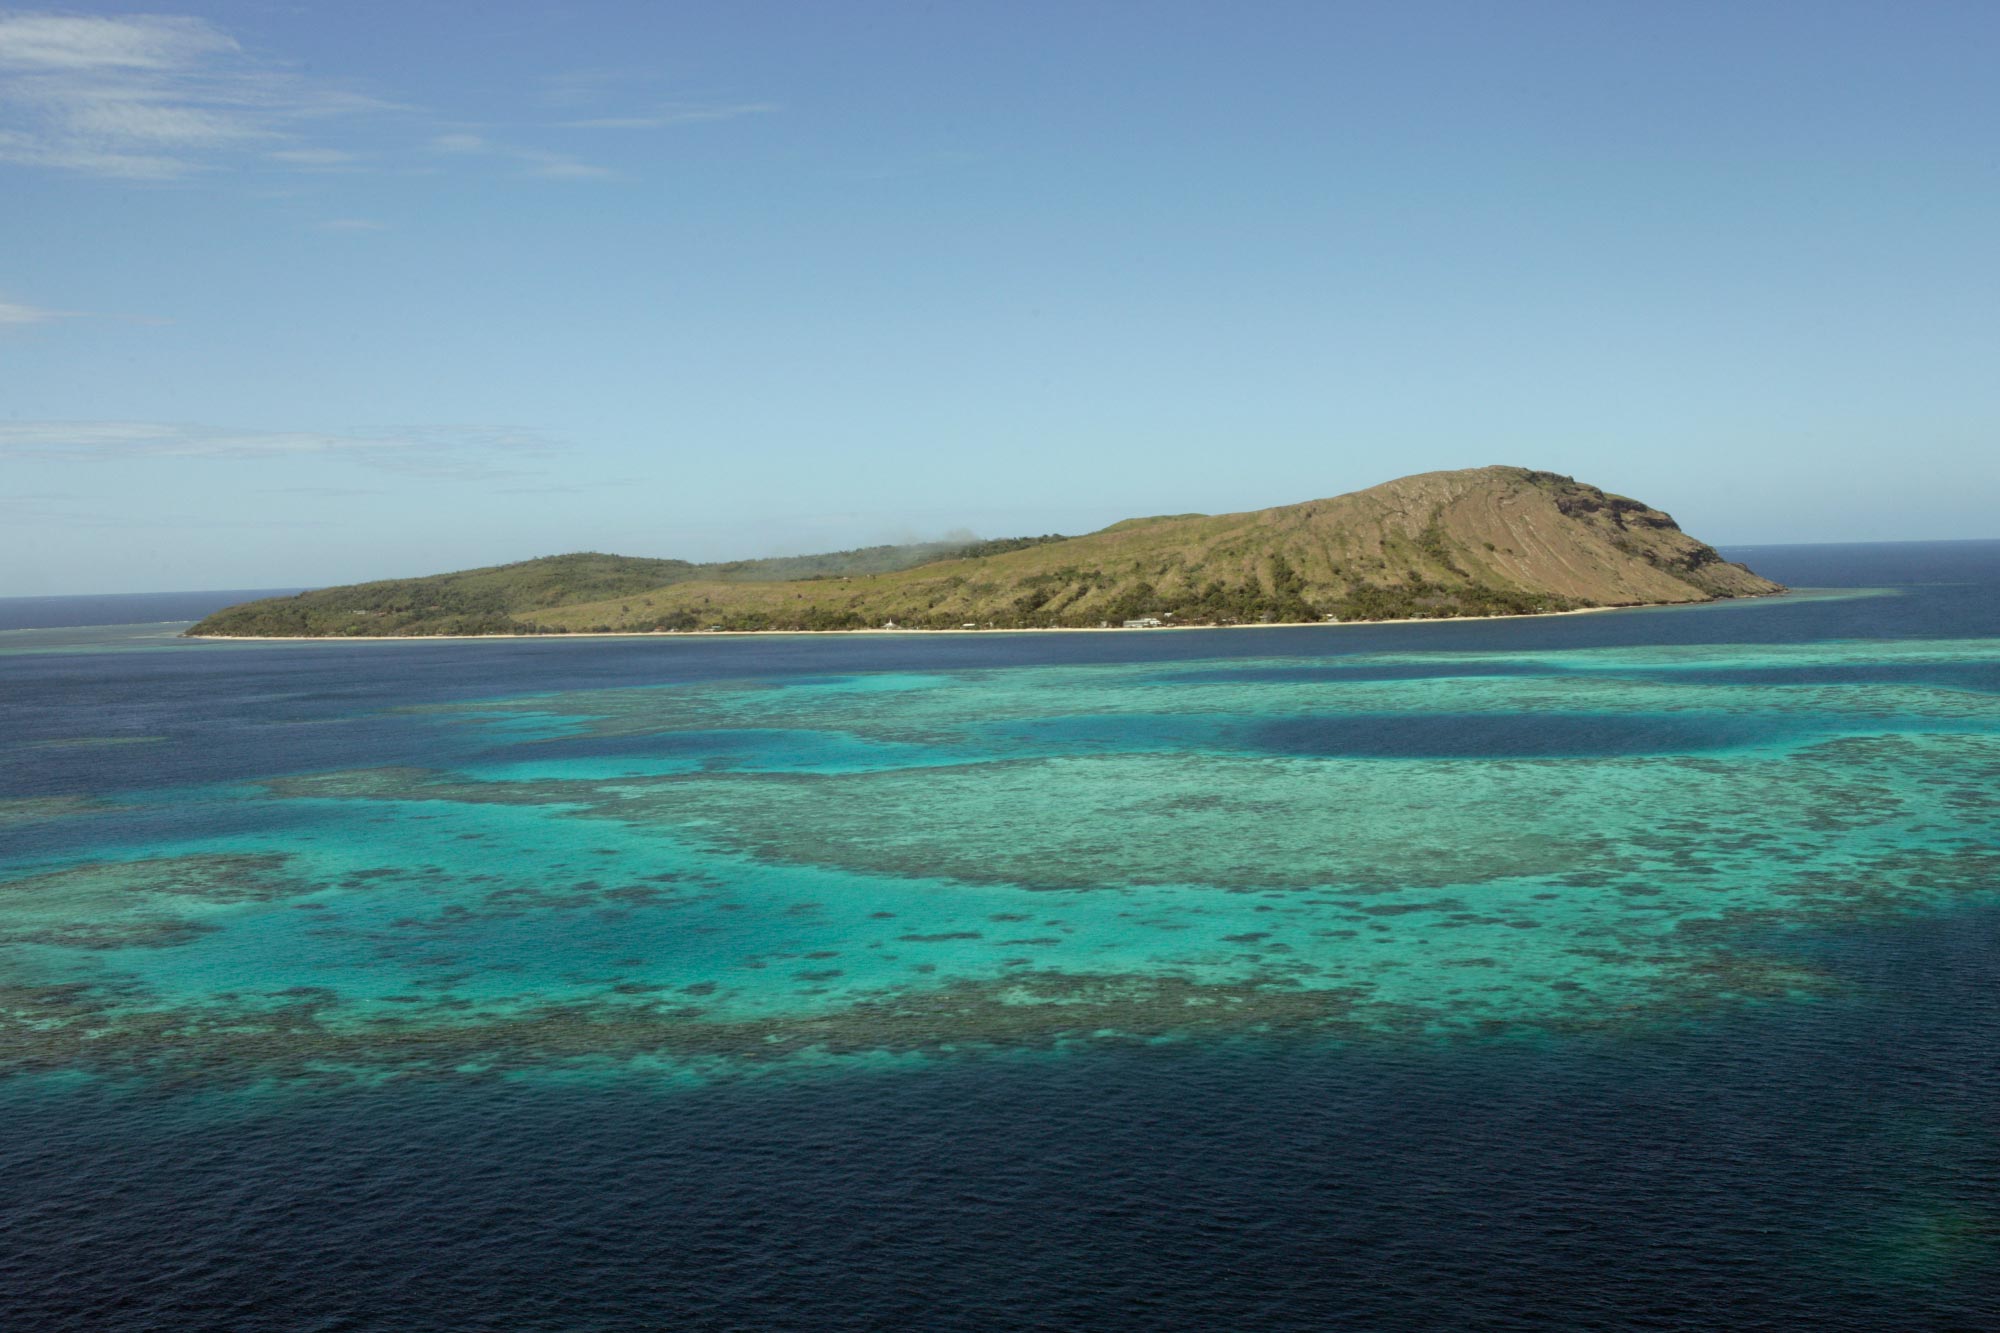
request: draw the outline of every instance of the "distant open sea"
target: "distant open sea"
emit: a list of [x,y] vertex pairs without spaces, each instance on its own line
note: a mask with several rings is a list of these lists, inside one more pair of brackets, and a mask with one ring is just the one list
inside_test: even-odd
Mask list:
[[294,593],[300,589],[277,589],[168,593],[140,593],[0,598],[0,631],[27,629],[193,622],[227,606],[248,600]]
[[669,1330],[1996,1329],[2000,1305],[2000,541],[1732,550],[1797,592],[1780,598],[1561,618],[1117,634],[578,638],[462,642],[190,643],[178,624],[253,593],[0,602],[0,1329],[15,1330]]

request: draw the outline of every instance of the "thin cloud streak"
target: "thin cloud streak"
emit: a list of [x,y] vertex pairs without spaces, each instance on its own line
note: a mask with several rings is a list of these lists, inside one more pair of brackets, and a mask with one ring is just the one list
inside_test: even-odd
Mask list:
[[246,148],[264,146],[272,154],[334,152],[297,146],[296,127],[307,122],[405,109],[387,101],[262,64],[224,32],[200,18],[154,15],[107,17],[28,13],[0,15],[0,161],[126,179],[163,180],[215,169]]
[[700,105],[684,105],[667,107],[653,114],[626,116],[603,116],[559,122],[560,128],[602,130],[651,130],[681,125],[725,121],[744,117],[776,113],[782,109],[777,103],[760,102],[704,106]]
[[575,180],[612,178],[618,174],[609,168],[581,161],[565,154],[499,143],[484,135],[468,132],[453,132],[434,136],[430,142],[431,149],[438,153],[457,156],[484,156],[522,163],[520,175],[547,179]]
[[129,313],[50,309],[14,302],[0,300],[0,330],[26,328],[75,320],[103,321],[158,326],[170,325],[172,320],[156,316]]
[[560,444],[535,432],[492,426],[437,426],[378,432],[259,431],[172,423],[120,421],[41,421],[0,424],[0,456],[50,461],[109,462],[137,460],[240,461],[315,458],[354,463],[407,476],[447,480],[488,480],[533,474],[516,467],[495,466],[498,461],[526,461],[558,453]]
[[514,150],[513,155],[525,164],[523,174],[537,178],[567,180],[604,179],[615,177],[617,173],[608,168],[575,160],[564,155],[536,150]]
[[0,68],[96,70],[109,69],[162,70],[179,67],[208,54],[240,52],[234,40],[197,18],[149,15],[111,18],[22,13],[0,17]]
[[270,160],[290,166],[326,170],[336,170],[355,166],[364,160],[363,155],[355,152],[329,148],[277,149],[266,154]]
[[[164,15],[94,16],[0,12],[0,163],[135,181],[168,181],[246,167],[323,174],[397,170],[426,148],[433,154],[482,156],[524,178],[577,181],[613,178],[620,172],[564,153],[492,139],[464,121],[436,120],[409,106],[303,74],[247,49],[217,25],[199,17]],[[639,115],[603,103],[614,86],[650,81],[647,76],[589,74],[554,77],[544,102],[600,113],[540,126],[536,129],[642,131],[774,113],[776,102],[664,102],[648,96]],[[401,115],[401,150],[372,143],[370,153],[312,141],[361,117]]]
[[76,317],[78,312],[54,310],[19,303],[0,300],[0,328],[33,326]]

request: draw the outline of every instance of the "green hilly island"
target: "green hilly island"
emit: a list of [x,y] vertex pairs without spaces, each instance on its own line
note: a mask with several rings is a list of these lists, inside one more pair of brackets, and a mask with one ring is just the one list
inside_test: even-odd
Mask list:
[[454,573],[335,587],[228,607],[191,628],[189,635],[262,637],[519,634],[606,632],[1099,627],[1134,621],[1210,625],[1530,614],[1598,607],[1691,603],[1783,590],[1683,532],[1667,513],[1562,475],[1507,465],[1418,474],[1332,498],[1244,513],[1134,518],[1089,534],[867,548],[830,554],[706,564],[590,553],[561,555]]

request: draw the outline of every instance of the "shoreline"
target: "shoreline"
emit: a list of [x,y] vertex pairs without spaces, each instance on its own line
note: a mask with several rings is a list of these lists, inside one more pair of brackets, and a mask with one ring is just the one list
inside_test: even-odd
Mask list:
[[1792,589],[1779,592],[1754,594],[1733,598],[1716,598],[1703,602],[1668,602],[1579,608],[1565,611],[1480,616],[1418,617],[1376,620],[1289,622],[1225,625],[1184,624],[1129,629],[1119,626],[918,629],[874,627],[824,630],[657,630],[549,632],[461,635],[252,635],[182,634],[177,638],[199,642],[283,643],[288,642],[448,642],[568,640],[610,638],[691,638],[864,635],[893,636],[1106,633],[1146,634],[1161,631],[1217,631],[1295,629],[1340,629],[1371,626],[1475,623],[1565,617],[1609,612],[1707,606],[1786,596]]

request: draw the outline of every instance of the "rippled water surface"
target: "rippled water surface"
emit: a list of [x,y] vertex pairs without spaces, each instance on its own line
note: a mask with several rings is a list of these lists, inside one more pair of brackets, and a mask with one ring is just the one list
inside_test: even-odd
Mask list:
[[159,626],[0,632],[0,1322],[23,1328],[649,1328],[1990,1327],[2000,1312],[2000,543],[1751,552],[1759,570],[1809,590],[1765,602],[1506,622],[1161,633],[246,645],[180,643]]

